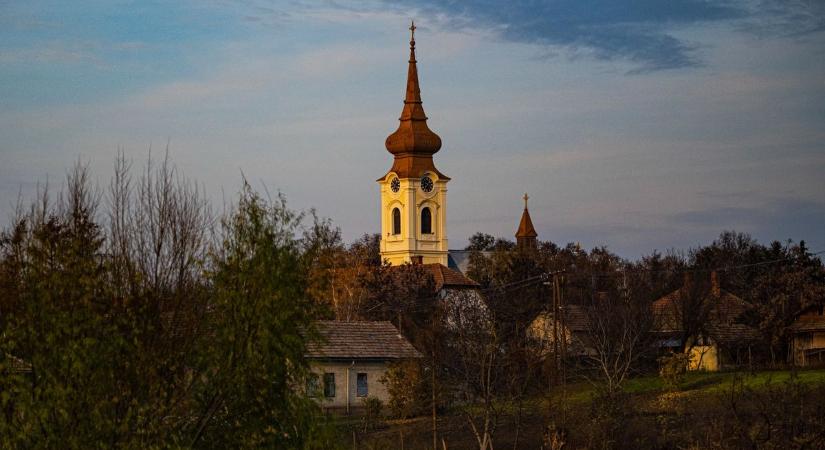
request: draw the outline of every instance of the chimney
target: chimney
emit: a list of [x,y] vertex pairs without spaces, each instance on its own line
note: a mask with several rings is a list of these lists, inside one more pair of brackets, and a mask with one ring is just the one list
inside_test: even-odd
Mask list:
[[718,297],[721,295],[721,291],[719,283],[718,276],[717,272],[715,270],[711,272],[710,278],[711,288],[711,292],[713,296]]

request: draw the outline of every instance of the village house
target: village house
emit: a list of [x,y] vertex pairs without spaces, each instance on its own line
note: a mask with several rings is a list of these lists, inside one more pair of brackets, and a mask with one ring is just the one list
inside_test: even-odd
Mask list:
[[[560,313],[557,318],[552,311],[545,311],[537,315],[530,325],[527,330],[527,336],[537,350],[540,357],[544,357],[556,350],[567,357],[580,358],[591,355],[595,352],[588,343],[589,330],[590,324],[587,309],[580,305],[566,305],[560,308]],[[553,332],[558,328],[558,333]]]
[[[715,371],[731,366],[736,366],[746,361],[750,361],[750,351],[753,344],[759,337],[756,329],[742,322],[742,315],[753,308],[748,302],[720,288],[718,276],[714,270],[711,274],[709,291],[704,294],[704,298],[694,299],[688,298],[698,292],[693,290],[691,278],[686,276],[684,285],[679,289],[664,296],[653,303],[654,329],[660,348],[678,352],[683,351],[689,354],[688,370],[698,370]],[[687,314],[704,316],[701,335],[688,338],[687,342],[682,342],[685,322],[683,315]]]
[[324,408],[349,412],[353,409],[361,406],[364,398],[377,398],[386,404],[390,400],[387,389],[382,380],[391,363],[399,361],[423,357],[398,331],[390,322],[384,321],[318,321],[316,324],[321,338],[321,342],[313,342],[308,345],[306,357],[310,362],[312,374],[307,384],[307,390],[311,397],[315,397]]
[[825,306],[821,305],[816,305],[803,310],[798,316],[789,328],[791,340],[789,360],[792,364],[799,366],[818,366],[825,365]]

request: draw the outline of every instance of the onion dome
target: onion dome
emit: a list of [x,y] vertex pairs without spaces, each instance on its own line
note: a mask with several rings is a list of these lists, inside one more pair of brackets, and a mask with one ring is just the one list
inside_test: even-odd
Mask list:
[[429,170],[438,174],[441,178],[449,179],[437,171],[432,162],[432,155],[439,151],[442,145],[441,138],[427,127],[427,119],[422,104],[416,64],[414,32],[416,28],[413,23],[411,27],[410,55],[407,79],[406,94],[398,128],[395,132],[388,136],[385,142],[386,149],[395,156],[395,160],[392,171],[403,177],[420,177],[422,173]]

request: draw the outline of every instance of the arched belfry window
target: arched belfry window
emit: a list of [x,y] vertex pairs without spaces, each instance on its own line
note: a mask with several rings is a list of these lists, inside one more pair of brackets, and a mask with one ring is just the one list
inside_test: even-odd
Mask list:
[[421,234],[432,234],[432,218],[431,211],[429,207],[424,207],[421,211]]
[[392,234],[397,235],[401,234],[401,214],[399,208],[394,208],[392,211]]

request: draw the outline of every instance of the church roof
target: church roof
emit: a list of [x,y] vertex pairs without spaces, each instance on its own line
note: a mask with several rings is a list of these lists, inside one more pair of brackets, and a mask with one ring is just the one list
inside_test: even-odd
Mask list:
[[433,263],[431,264],[425,264],[424,267],[432,274],[435,284],[436,291],[439,291],[443,288],[478,288],[479,284],[465,276],[460,272],[438,263]]
[[441,138],[428,128],[421,98],[415,54],[414,23],[410,28],[412,32],[410,44],[410,55],[405,98],[398,129],[387,137],[385,144],[386,148],[395,158],[393,166],[390,170],[402,178],[418,178],[428,171],[435,173],[440,179],[450,179],[436,169],[432,160],[432,155],[439,151],[442,145]]
[[529,211],[526,207],[523,212],[519,226],[517,231],[515,235],[517,238],[522,237],[537,237],[538,235],[532,223]]
[[529,197],[526,193],[524,199],[525,204],[522,216],[520,221],[519,226],[515,235],[516,238],[536,238],[538,235],[532,223],[527,204]]

